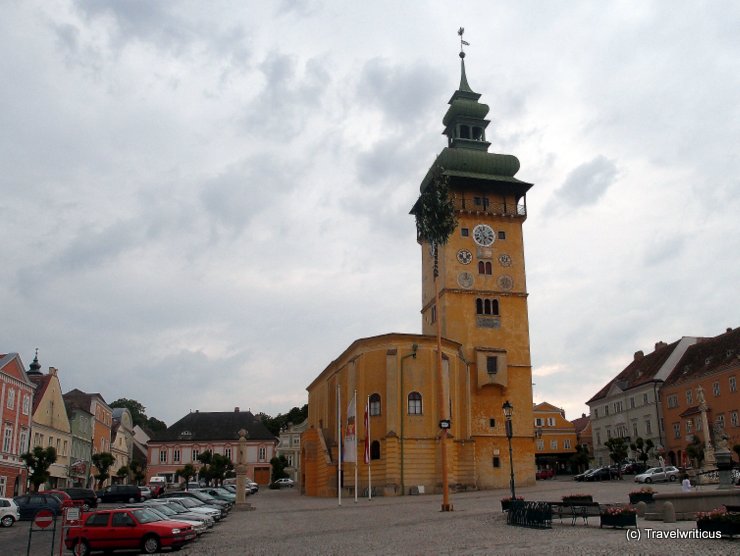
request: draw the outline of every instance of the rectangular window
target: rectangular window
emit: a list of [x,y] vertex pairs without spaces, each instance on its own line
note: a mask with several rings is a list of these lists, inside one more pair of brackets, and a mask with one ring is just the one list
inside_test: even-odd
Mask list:
[[649,403],[648,400],[648,395],[649,394],[645,393],[643,395],[643,404],[646,405]]
[[610,406],[606,405],[604,407],[604,415],[607,416],[609,415],[609,407]]
[[192,453],[192,462],[196,462],[197,461],[200,454],[199,449],[197,448],[193,448]]
[[498,356],[487,356],[486,360],[487,368],[487,373],[490,375],[494,375],[497,373],[498,361]]
[[26,395],[24,395],[23,399],[22,412],[24,415],[28,415],[30,411],[30,396]]
[[677,395],[673,394],[675,395],[670,395],[667,400],[668,406],[670,408],[674,408],[678,407]]
[[173,463],[180,463],[181,458],[181,454],[180,449],[174,449],[173,452]]
[[713,393],[715,397],[718,397],[720,394],[720,386],[719,382],[714,382],[713,385]]
[[564,449],[569,449],[571,448],[571,444],[570,439],[565,439],[564,442]]
[[692,390],[690,389],[686,391],[686,396],[687,404],[690,406],[693,402]]
[[547,425],[551,427],[554,427],[555,425],[555,418],[550,417],[548,418],[547,419]]
[[692,432],[693,423],[692,419],[687,419],[686,424],[686,432],[687,434],[691,434]]
[[62,455],[65,456],[67,455],[68,443],[67,439],[63,442],[63,446]]
[[224,456],[230,460],[232,460],[232,450],[229,446],[229,448],[225,448]]
[[638,427],[637,423],[633,423],[633,433],[635,438],[638,438],[639,436],[638,431]]
[[536,449],[541,452],[544,451],[544,440],[539,439],[539,440],[536,441]]
[[461,236],[464,237],[469,237],[469,229],[464,227],[462,228],[461,229]]
[[543,418],[535,418],[535,426],[539,427],[543,426],[544,423]]
[[635,401],[634,397],[630,397],[630,408],[635,408]]
[[491,428],[495,428],[496,424],[496,420],[494,418],[490,418],[489,421],[489,425]]
[[645,427],[646,435],[651,435],[652,433],[652,429],[651,422],[650,420],[646,420],[645,423]]
[[598,418],[599,417],[598,412],[598,408],[595,408],[594,411],[594,418]]
[[696,431],[701,431],[702,429],[702,421],[701,419],[697,419],[695,426],[696,426]]
[[498,239],[503,240],[507,239],[506,238],[506,232],[504,231],[498,231]]
[[721,428],[724,428],[725,424],[724,414],[717,415],[716,422]]
[[49,447],[53,447],[53,438],[50,436],[48,439],[48,445]]
[[10,453],[11,449],[12,438],[13,428],[11,424],[6,424],[5,426],[3,440],[3,447],[2,451],[6,453]]
[[681,430],[680,423],[674,423],[673,426],[674,434],[674,438],[679,439],[681,438]]
[[611,439],[612,438],[611,434],[611,430],[612,429],[608,428],[606,430],[607,435],[607,439]]
[[729,386],[730,392],[735,392],[737,391],[736,378],[735,376],[731,376],[730,378],[729,376]]
[[437,312],[436,305],[434,306],[432,306],[430,311],[431,317],[431,324],[436,323],[437,317]]
[[159,455],[159,459],[160,463],[166,463],[167,461],[167,451],[165,450],[160,450]]
[[260,461],[264,461],[266,457],[266,450],[264,447],[260,447],[259,450],[259,454],[258,456]]
[[558,442],[555,438],[555,440],[551,440],[550,444],[550,448],[553,450],[557,450],[558,448]]
[[601,439],[600,432],[597,432],[596,434],[597,442],[597,446],[601,446]]
[[28,444],[28,433],[27,429],[21,429],[21,431],[19,439],[18,454],[22,454],[29,450]]
[[738,413],[737,411],[733,411],[731,414],[731,422],[733,426],[738,427],[740,424]]
[[8,392],[7,399],[7,408],[10,409],[14,409],[15,395],[15,390],[11,388]]
[[493,467],[495,468],[499,468],[500,466],[500,460],[499,456],[494,456],[493,459]]

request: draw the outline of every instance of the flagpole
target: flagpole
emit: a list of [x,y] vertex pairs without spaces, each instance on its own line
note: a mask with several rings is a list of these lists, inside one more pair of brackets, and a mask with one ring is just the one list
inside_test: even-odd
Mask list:
[[366,420],[366,444],[365,449],[367,457],[368,473],[368,500],[372,500],[372,493],[371,470],[371,461],[369,449],[370,445],[370,428],[369,407],[369,403],[370,397],[368,396],[365,410]]
[[355,457],[354,473],[355,471],[354,480],[354,502],[357,503],[358,501],[358,463],[357,452],[358,444],[357,439],[358,435],[357,416],[357,408],[356,404],[357,398],[357,391],[355,388],[354,393],[354,404],[355,410],[354,425],[355,429],[354,431],[355,441],[354,445]]
[[342,484],[341,486],[342,458],[342,450],[341,427],[341,395],[340,386],[337,384],[337,428],[338,450],[337,454],[338,460],[338,474],[337,478],[338,492],[338,505],[341,506],[341,492]]

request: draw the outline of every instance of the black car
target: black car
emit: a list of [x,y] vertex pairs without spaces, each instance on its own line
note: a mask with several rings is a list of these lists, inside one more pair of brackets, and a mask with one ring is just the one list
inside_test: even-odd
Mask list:
[[28,520],[33,519],[37,512],[43,508],[48,508],[56,515],[60,515],[62,511],[62,502],[55,496],[51,494],[37,493],[29,493],[29,494],[18,496],[13,499],[19,509],[21,520]]
[[577,474],[572,478],[577,481],[583,481],[587,479],[585,478],[597,470],[595,469],[589,469],[584,472],[579,474]]
[[103,490],[96,493],[98,500],[102,502],[129,502],[127,503],[140,502],[142,498],[141,492],[137,485],[112,485]]
[[82,509],[86,512],[93,508],[97,508],[97,495],[94,490],[78,487],[72,487],[63,489],[73,500],[82,500]]
[[592,473],[584,477],[584,481],[594,481],[609,480],[618,476],[617,471],[608,467],[603,467],[596,470]]

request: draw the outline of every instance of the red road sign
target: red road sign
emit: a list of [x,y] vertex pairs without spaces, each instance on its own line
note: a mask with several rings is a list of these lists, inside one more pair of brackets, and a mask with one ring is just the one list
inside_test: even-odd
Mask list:
[[47,509],[40,509],[36,514],[34,518],[34,524],[38,527],[42,528],[46,528],[52,524],[54,520],[54,514],[51,510]]

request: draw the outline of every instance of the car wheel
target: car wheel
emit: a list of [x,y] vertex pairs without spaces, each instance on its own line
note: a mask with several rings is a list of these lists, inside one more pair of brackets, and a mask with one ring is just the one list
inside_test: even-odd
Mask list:
[[89,543],[83,539],[79,539],[77,543],[73,547],[72,551],[75,556],[87,556],[90,554],[90,550]]
[[671,482],[675,482],[677,479],[676,475],[671,475],[669,479]]
[[645,478],[644,482],[650,484],[648,483],[652,483],[652,479],[648,477],[646,478]]
[[7,515],[8,516],[3,516],[1,520],[0,519],[0,524],[4,527],[10,527],[14,524],[15,520],[13,516]]
[[90,510],[90,505],[86,502],[84,502],[82,506],[82,511],[85,512],[89,512]]
[[128,503],[132,503],[136,502],[135,498],[134,497],[130,497],[128,500]]
[[158,537],[151,535],[145,537],[142,543],[142,548],[143,552],[149,554],[153,554],[159,552],[160,548],[160,542]]

